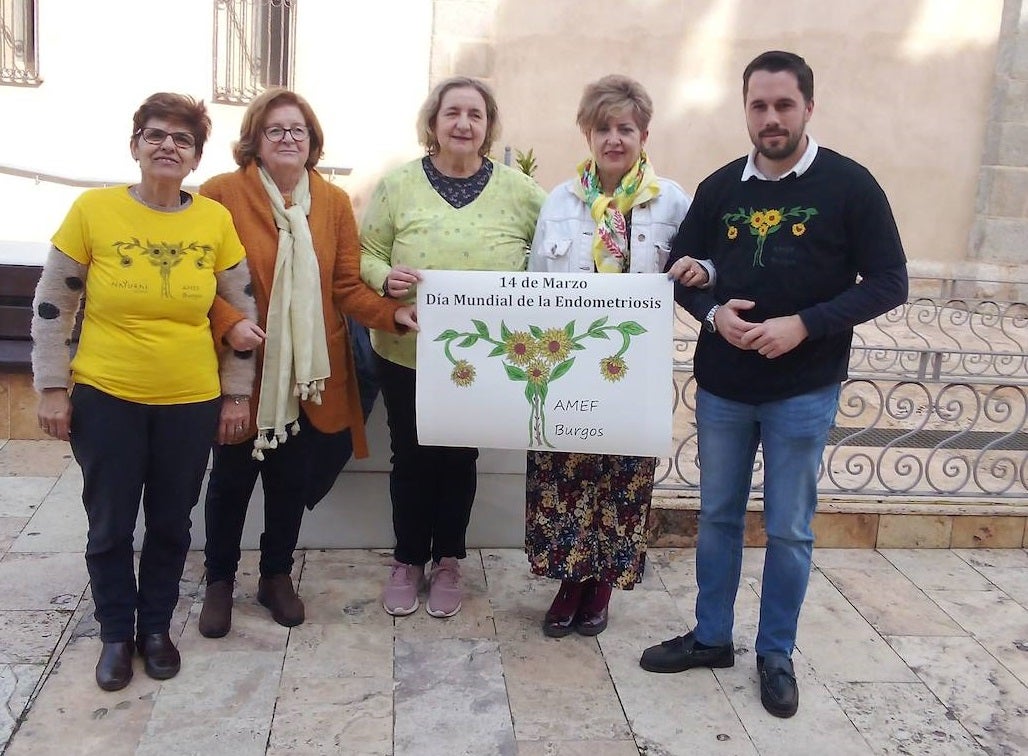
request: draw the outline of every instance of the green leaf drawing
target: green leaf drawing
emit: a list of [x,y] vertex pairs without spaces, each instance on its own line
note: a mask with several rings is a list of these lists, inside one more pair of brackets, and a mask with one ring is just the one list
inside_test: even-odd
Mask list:
[[577,358],[569,358],[556,366],[553,371],[550,377],[550,381],[556,380],[565,375],[570,370],[576,359]]
[[491,346],[488,358],[500,357],[507,379],[525,383],[524,394],[530,408],[529,421],[529,448],[555,448],[547,436],[546,407],[550,384],[568,374],[578,358],[567,355],[572,351],[584,351],[588,348],[583,342],[588,339],[611,340],[611,333],[619,334],[622,344],[619,350],[599,360],[599,366],[606,381],[615,382],[622,380],[627,372],[627,364],[624,356],[630,347],[631,339],[648,331],[637,322],[629,320],[614,325],[609,323],[609,316],[603,316],[593,321],[585,332],[576,335],[576,321],[572,320],[562,327],[527,325],[527,331],[511,331],[503,320],[499,325],[499,340],[493,338],[488,325],[483,320],[471,319],[473,331],[465,332],[448,329],[439,334],[433,341],[444,342],[444,354],[454,367],[451,381],[461,388],[474,384],[476,368],[470,361],[453,356],[452,348],[470,349],[482,341]]
[[636,322],[634,321],[626,321],[618,326],[618,330],[623,334],[633,336],[641,335],[641,334],[646,333],[646,329]]
[[514,365],[504,363],[504,367],[507,375],[511,380],[520,381],[527,381],[527,375],[524,370]]

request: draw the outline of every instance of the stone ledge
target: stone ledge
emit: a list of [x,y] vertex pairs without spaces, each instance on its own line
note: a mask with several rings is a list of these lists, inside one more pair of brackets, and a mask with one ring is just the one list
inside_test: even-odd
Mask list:
[[[815,545],[825,548],[1028,548],[1028,505],[949,504],[908,502],[823,500],[814,520]],[[698,528],[698,498],[656,498],[651,509],[648,540],[651,547],[695,547]],[[744,542],[747,547],[763,547],[766,543],[761,501],[751,501],[746,514]]]
[[[1016,503],[998,503],[954,497],[949,498],[939,497],[930,501],[905,499],[900,495],[888,499],[851,497],[845,498],[834,495],[822,495],[819,500],[818,511],[824,513],[859,514],[894,514],[978,516],[1003,516],[1028,517],[1028,500]],[[652,506],[656,509],[698,511],[700,503],[699,496],[682,496],[678,497],[662,496],[654,495]],[[763,502],[759,498],[748,501],[747,510],[753,512],[763,512]]]

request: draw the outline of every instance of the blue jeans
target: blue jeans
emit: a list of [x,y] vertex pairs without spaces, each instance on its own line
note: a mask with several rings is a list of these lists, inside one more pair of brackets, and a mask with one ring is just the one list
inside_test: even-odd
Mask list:
[[809,578],[813,540],[811,525],[817,502],[817,477],[828,433],[836,414],[840,386],[834,385],[778,401],[752,405],[724,399],[699,388],[696,402],[701,500],[696,566],[697,589],[695,638],[702,644],[723,645],[732,642],[734,606],[740,579],[746,506],[750,490],[754,459],[758,443],[762,444],[764,461],[764,513],[767,544],[761,594],[759,627],[755,648],[757,655],[792,655],[798,620]]

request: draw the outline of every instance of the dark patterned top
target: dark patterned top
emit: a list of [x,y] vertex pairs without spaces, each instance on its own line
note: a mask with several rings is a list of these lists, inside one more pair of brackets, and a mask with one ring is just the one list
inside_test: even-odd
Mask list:
[[493,172],[493,163],[488,159],[483,159],[482,165],[476,173],[466,178],[459,178],[447,176],[440,172],[434,165],[429,156],[424,156],[422,163],[426,176],[434,190],[453,207],[459,209],[471,203],[481,194],[488,182]]

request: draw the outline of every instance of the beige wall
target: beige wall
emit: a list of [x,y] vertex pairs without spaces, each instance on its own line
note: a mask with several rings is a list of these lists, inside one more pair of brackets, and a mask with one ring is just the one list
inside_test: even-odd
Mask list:
[[584,143],[573,122],[582,85],[606,73],[619,72],[635,76],[647,86],[656,104],[648,150],[659,172],[678,181],[691,193],[703,176],[749,149],[741,105],[741,72],[748,60],[768,48],[790,49],[804,55],[815,71],[815,113],[809,129],[820,142],[856,159],[873,171],[892,201],[908,254],[913,259],[953,261],[966,257],[995,64],[1003,0],[794,0],[785,4],[757,0],[596,0],[586,3],[545,0],[495,0],[493,80],[500,98],[506,143],[535,150],[540,164],[538,178],[547,189],[567,177],[584,154]]
[[[158,90],[188,93],[207,101],[214,127],[199,168],[186,182],[196,184],[215,174],[235,169],[229,149],[237,136],[244,107],[211,103],[212,77],[213,0],[106,0],[101,4],[64,0],[43,0],[37,4],[41,85],[37,87],[0,86],[0,165],[76,179],[122,183],[138,181],[138,171],[128,151],[132,114],[145,97]],[[414,122],[418,106],[427,91],[433,9],[431,0],[377,0],[373,2],[304,0],[298,4],[295,88],[311,102],[326,132],[325,164],[352,168],[356,181],[371,182],[388,166],[418,154]],[[6,175],[0,170],[0,241],[43,241],[49,239],[81,188]]]
[[[1003,0],[687,0],[382,0],[342,3],[306,0],[299,5],[296,88],[313,102],[327,133],[326,163],[351,167],[354,175],[344,181],[359,209],[383,171],[418,154],[413,119],[431,81],[454,72],[487,77],[496,87],[506,131],[498,144],[536,150],[540,181],[547,189],[568,176],[586,151],[573,119],[583,84],[608,72],[633,74],[648,87],[657,105],[648,149],[659,172],[680,182],[690,193],[706,174],[749,148],[741,110],[740,76],[745,63],[762,50],[784,47],[802,53],[815,68],[816,106],[811,131],[821,142],[860,161],[873,171],[893,201],[909,258],[950,262],[966,259],[995,72]],[[102,18],[90,3],[50,0],[40,3],[40,55],[44,84],[37,88],[0,88],[0,163],[73,177],[131,181],[136,175],[126,145],[130,115],[141,99],[158,88],[185,91],[210,99],[212,14],[210,2],[181,3],[169,14],[166,0],[107,0]],[[79,190],[0,175],[3,240],[47,239]],[[218,105],[211,107],[215,128],[196,179],[232,168],[228,147],[237,134],[242,108]]]

